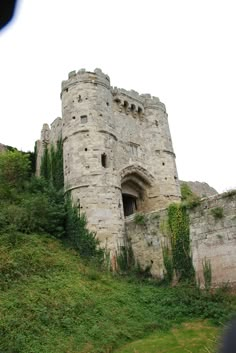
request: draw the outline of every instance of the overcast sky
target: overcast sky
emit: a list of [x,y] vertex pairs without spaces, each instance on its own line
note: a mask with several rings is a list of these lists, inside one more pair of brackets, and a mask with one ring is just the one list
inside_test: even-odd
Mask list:
[[0,33],[0,142],[24,150],[33,150],[35,140],[39,139],[43,122],[51,123],[57,116],[61,116],[60,88],[62,80],[67,79],[68,72],[82,68],[92,71],[98,67],[111,77],[111,85],[157,96],[166,104],[179,176],[181,180],[205,181],[218,190],[219,192],[236,187],[235,139],[236,127],[236,4],[235,0],[98,0],[21,0],[18,4],[15,20]]

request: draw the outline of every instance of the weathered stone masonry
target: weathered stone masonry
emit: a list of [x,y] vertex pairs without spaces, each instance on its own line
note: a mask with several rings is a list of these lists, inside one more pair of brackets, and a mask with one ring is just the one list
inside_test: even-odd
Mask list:
[[[203,283],[203,264],[205,260],[209,260],[212,268],[212,286],[228,282],[233,285],[236,285],[236,193],[232,192],[228,192],[211,197],[202,201],[199,207],[190,212],[190,230],[193,264],[200,282]],[[218,217],[214,216],[214,210],[221,209],[222,211],[222,217]]]
[[[61,100],[62,104],[62,118],[58,118],[49,126],[44,123],[41,138],[37,143],[37,174],[40,174],[41,157],[47,145],[55,144],[62,136],[64,155],[65,192],[71,192],[74,204],[80,206],[87,216],[89,228],[95,231],[104,246],[113,251],[127,239],[131,242],[136,260],[144,267],[151,265],[151,271],[154,276],[163,277],[164,271],[162,252],[162,245],[169,241],[162,226],[165,222],[167,213],[165,209],[169,203],[180,200],[180,189],[165,105],[156,97],[145,94],[140,95],[136,92],[111,87],[109,77],[97,68],[93,73],[84,70],[70,72],[68,80],[62,82]],[[236,195],[222,194],[203,200],[200,206],[190,212],[191,225],[190,230],[192,255],[197,277],[203,282],[202,264],[204,260],[210,260],[212,268],[213,284],[225,282],[236,284]],[[146,213],[145,225],[135,224],[131,214],[137,212]],[[216,219],[210,210],[218,206],[223,209],[223,217]]]
[[[227,283],[236,287],[236,192],[233,191],[213,196],[207,199],[202,199],[200,205],[189,211],[190,221],[190,235],[192,259],[196,274],[196,279],[200,280],[200,284],[204,286],[203,269],[203,263],[206,261],[210,262],[212,271],[212,286],[218,286]],[[151,272],[153,276],[162,278],[165,270],[163,265],[162,250],[162,246],[168,243],[168,234],[164,225],[167,220],[167,210],[163,210],[151,213],[145,215],[145,223],[140,225],[135,223],[133,215],[126,219],[126,234],[133,248],[135,258],[144,268],[151,265]],[[219,209],[222,211],[222,217],[218,217],[214,216],[214,210]]]
[[37,166],[37,173],[39,174],[41,157],[45,146],[49,143],[54,143],[62,135],[63,142],[64,160],[65,192],[70,191],[75,204],[80,204],[81,209],[86,213],[90,229],[95,231],[101,242],[111,250],[116,248],[118,244],[123,242],[125,216],[137,211],[148,212],[165,207],[171,202],[180,200],[180,191],[173,149],[165,105],[156,97],[146,94],[140,95],[134,91],[128,91],[111,87],[109,77],[103,73],[99,68],[92,72],[88,72],[84,70],[74,71],[69,74],[68,80],[62,82],[61,98],[62,102],[62,117],[55,120],[51,126],[51,130],[46,123],[42,129],[41,139],[37,144],[38,155]]

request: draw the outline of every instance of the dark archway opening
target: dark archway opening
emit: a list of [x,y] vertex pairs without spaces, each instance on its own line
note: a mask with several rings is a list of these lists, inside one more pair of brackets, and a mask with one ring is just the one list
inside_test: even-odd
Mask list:
[[126,217],[136,212],[137,208],[137,198],[131,195],[127,194],[122,194],[123,204],[124,212],[124,216]]

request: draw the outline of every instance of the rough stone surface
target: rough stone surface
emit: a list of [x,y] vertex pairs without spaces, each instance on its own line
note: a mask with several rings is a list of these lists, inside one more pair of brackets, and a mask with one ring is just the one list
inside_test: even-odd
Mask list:
[[[202,284],[204,283],[203,270],[203,263],[209,260],[212,268],[212,284],[216,286],[228,282],[233,285],[236,285],[236,192],[229,192],[214,196],[201,202],[200,206],[190,212],[190,230],[193,264],[196,271],[196,275]],[[222,218],[213,215],[217,210],[222,212]]]
[[128,241],[132,247],[133,252],[136,263],[140,264],[142,269],[150,268],[151,275],[157,278],[162,279],[165,271],[163,261],[162,249],[163,245],[169,244],[169,240],[164,231],[164,224],[166,224],[167,211],[165,209],[157,212],[154,212],[144,215],[144,220],[143,224],[140,224],[135,221],[135,215],[130,216],[126,219],[125,226],[126,236]]
[[134,197],[137,211],[150,212],[165,207],[171,202],[180,200],[180,190],[174,154],[165,106],[159,99],[148,94],[140,95],[135,91],[129,91],[111,87],[109,77],[98,68],[93,72],[88,72],[83,69],[77,72],[71,71],[67,80],[62,82],[61,98],[62,102],[62,119],[58,118],[50,127],[46,124],[42,128],[41,140],[37,142],[37,172],[39,176],[41,156],[46,145],[53,143],[61,136],[63,140],[64,162],[65,192],[71,192],[74,204],[80,204],[81,210],[85,212],[88,220],[89,228],[96,232],[103,245],[113,251],[124,239],[124,221],[125,221],[122,196]]
[[[192,259],[196,274],[196,279],[200,281],[201,286],[204,286],[203,265],[204,261],[210,262],[212,271],[212,286],[220,286],[226,283],[236,287],[236,191],[231,191],[202,200],[199,206],[190,211],[190,235]],[[162,278],[164,271],[162,249],[162,244],[169,244],[168,237],[165,226],[167,218],[167,210],[163,210],[145,215],[145,223],[142,225],[136,224],[134,216],[128,217],[126,221],[126,237],[131,243],[134,253],[136,261],[140,263],[143,268],[147,266],[151,265],[151,272],[153,276]],[[222,212],[222,218],[213,215],[216,211]]]
[[180,181],[180,185],[183,184],[187,184],[194,193],[201,198],[206,197],[212,196],[218,194],[218,193],[214,188],[210,186],[205,182],[201,182],[195,181],[196,182],[190,181]]

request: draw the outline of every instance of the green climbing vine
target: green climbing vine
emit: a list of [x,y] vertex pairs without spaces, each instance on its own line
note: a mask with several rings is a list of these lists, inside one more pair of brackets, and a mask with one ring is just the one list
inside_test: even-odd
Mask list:
[[62,189],[64,185],[63,164],[63,147],[62,138],[57,141],[56,147],[53,145],[49,146],[47,145],[44,150],[44,153],[42,157],[41,164],[40,175],[52,183],[56,190],[58,190]]
[[175,271],[176,275],[179,280],[192,280],[194,277],[194,269],[192,264],[192,260],[190,252],[189,222],[189,216],[185,205],[175,203],[177,204],[171,204],[168,208],[168,226],[170,235],[170,239],[172,254],[173,267]]

